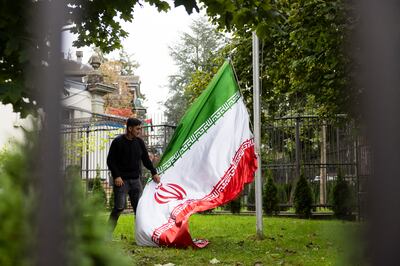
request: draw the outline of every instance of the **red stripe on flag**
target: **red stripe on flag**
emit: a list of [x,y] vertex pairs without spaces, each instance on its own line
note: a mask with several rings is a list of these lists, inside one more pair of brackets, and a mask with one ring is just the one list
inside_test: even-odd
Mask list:
[[208,244],[207,240],[199,240],[193,241],[188,230],[188,221],[190,216],[194,213],[211,209],[226,203],[236,198],[243,189],[244,185],[253,181],[254,177],[254,173],[257,168],[257,159],[254,152],[254,145],[253,138],[242,143],[235,155],[230,166],[224,175],[208,195],[199,200],[188,200],[176,206],[171,213],[171,217],[168,222],[155,230],[152,236],[152,240],[160,246],[166,246],[184,248],[190,246],[200,248],[204,247]]

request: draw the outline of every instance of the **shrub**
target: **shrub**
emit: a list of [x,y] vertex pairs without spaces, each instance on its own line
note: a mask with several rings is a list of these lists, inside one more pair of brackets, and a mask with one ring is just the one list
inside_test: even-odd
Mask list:
[[82,188],[79,176],[68,175],[66,172],[66,214],[69,219],[67,226],[67,240],[66,249],[68,261],[68,265],[128,265],[127,260],[116,251],[111,248],[107,241],[109,237],[109,230],[106,223],[102,222],[104,218],[95,198],[87,198]]
[[228,205],[232,214],[239,214],[241,210],[241,198],[240,194],[237,198],[228,203]]
[[278,203],[286,203],[288,202],[288,198],[286,193],[284,185],[286,184],[275,184],[277,188],[277,191]]
[[[37,209],[37,188],[34,184],[35,180],[30,162],[30,156],[32,155],[33,141],[26,141],[32,146],[14,147],[12,151],[0,152],[0,215],[1,219],[0,234],[0,265],[35,265],[32,257],[34,249],[38,244],[39,239],[35,236],[36,224],[31,222],[36,220],[35,213]],[[65,197],[66,246],[65,248],[67,265],[87,266],[102,265],[129,265],[127,260],[118,250],[114,250],[106,241],[108,230],[104,217],[96,209],[92,203],[86,199],[82,190],[80,176],[76,174],[76,167],[71,166],[66,169],[65,174],[66,178]]]
[[282,198],[279,198],[279,202],[284,203],[289,203],[291,195],[292,187],[292,183],[289,183],[285,184],[281,184],[283,192],[282,194]]
[[348,184],[344,178],[343,178],[341,173],[339,173],[337,179],[336,183],[333,189],[333,202],[332,206],[335,216],[340,219],[348,219],[351,217],[352,209],[352,197],[350,188]]
[[265,185],[264,184],[263,199],[263,208],[266,215],[272,215],[273,213],[277,213],[279,209],[278,204],[278,194],[277,196],[278,191],[276,186],[272,178],[271,174],[268,174],[267,181]]
[[93,191],[94,185],[94,183],[95,179],[86,179],[87,185],[86,183],[87,188],[85,188],[88,192],[91,191]]
[[32,175],[29,175],[27,155],[23,155],[29,153],[28,149],[24,150],[16,144],[7,150],[2,150],[0,153],[0,218],[1,222],[0,231],[0,265],[29,265],[34,264],[30,260],[29,251],[34,247],[33,243],[34,239],[34,225],[30,222],[34,220],[35,195]]
[[101,181],[100,175],[100,171],[97,167],[96,173],[96,177],[94,179],[93,184],[93,188],[92,193],[94,200],[99,206],[103,206],[106,207],[107,205],[107,198],[106,193]]
[[294,194],[294,203],[295,211],[297,215],[302,218],[310,218],[311,216],[312,202],[313,202],[311,189],[303,173],[302,172],[296,186]]

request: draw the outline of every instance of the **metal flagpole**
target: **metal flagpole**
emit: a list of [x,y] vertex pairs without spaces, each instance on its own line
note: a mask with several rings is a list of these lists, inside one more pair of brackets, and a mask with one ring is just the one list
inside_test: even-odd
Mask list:
[[253,102],[254,124],[254,128],[255,150],[257,157],[258,167],[256,171],[255,182],[255,197],[256,219],[256,229],[257,236],[260,240],[264,237],[263,232],[262,209],[262,187],[261,170],[260,137],[260,124],[261,126],[260,117],[260,99],[259,66],[259,41],[257,35],[253,30],[252,37],[253,65]]

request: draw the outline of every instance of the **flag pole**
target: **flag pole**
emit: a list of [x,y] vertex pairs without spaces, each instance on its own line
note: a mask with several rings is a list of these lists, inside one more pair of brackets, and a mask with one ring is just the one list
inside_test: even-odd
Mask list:
[[258,167],[255,174],[255,198],[256,220],[256,232],[258,239],[264,239],[263,231],[262,208],[262,189],[261,166],[260,141],[260,124],[261,126],[260,117],[260,96],[259,63],[259,41],[255,31],[252,31],[252,40],[253,62],[253,98],[254,128],[255,150],[257,157]]

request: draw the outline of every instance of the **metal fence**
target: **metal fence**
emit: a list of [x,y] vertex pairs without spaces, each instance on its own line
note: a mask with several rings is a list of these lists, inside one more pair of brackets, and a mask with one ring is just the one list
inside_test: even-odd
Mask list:
[[315,206],[330,207],[332,203],[332,190],[338,175],[341,174],[349,184],[353,195],[355,213],[361,216],[365,193],[365,182],[371,174],[371,153],[365,139],[361,137],[355,124],[343,115],[339,115],[332,119],[322,119],[316,116],[298,116],[277,118],[263,126],[263,132],[261,146],[261,150],[263,161],[263,171],[264,181],[269,172],[278,187],[278,197],[280,204],[290,206],[293,191],[293,185],[302,173],[311,185]]
[[[125,132],[125,119],[117,118],[109,116],[92,114],[91,118],[65,120],[62,125],[61,134],[63,145],[63,163],[62,167],[64,171],[70,168],[76,169],[82,180],[82,184],[86,192],[90,194],[93,188],[94,179],[99,177],[107,196],[107,203],[111,204],[112,187],[110,175],[106,162],[107,156],[112,140],[117,136]],[[158,125],[149,125],[143,126],[142,138],[145,142],[154,165],[157,165],[161,155],[173,133],[175,127],[167,124],[160,124]],[[144,182],[150,173],[144,167],[142,181]],[[126,208],[131,209],[130,203]]]
[[[316,116],[298,116],[278,118],[264,126],[261,146],[263,161],[264,179],[269,171],[278,186],[278,193],[280,204],[290,206],[290,202],[293,184],[302,172],[310,184],[314,198],[314,205],[324,207],[330,207],[332,203],[332,189],[339,172],[348,182],[352,190],[355,206],[355,212],[360,216],[364,205],[365,187],[366,181],[370,175],[371,155],[370,149],[365,140],[359,136],[358,131],[353,122],[349,121],[345,116],[338,116],[334,119],[324,120]],[[112,141],[117,135],[125,133],[125,119],[92,114],[91,118],[67,120],[62,124],[63,156],[63,169],[74,166],[79,172],[86,192],[90,193],[93,187],[93,182],[96,177],[100,178],[107,196],[107,200],[110,204],[112,188],[109,172],[106,163],[107,154]],[[158,125],[151,125],[143,126],[142,137],[156,166],[175,128],[174,126],[163,124],[161,119],[157,119]],[[242,204],[248,206],[251,211],[254,201],[249,198],[250,190],[254,188],[254,184],[247,187],[242,198]],[[150,173],[143,167],[143,183]],[[126,210],[132,210],[129,203]]]

